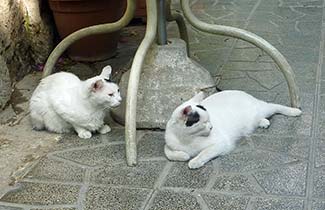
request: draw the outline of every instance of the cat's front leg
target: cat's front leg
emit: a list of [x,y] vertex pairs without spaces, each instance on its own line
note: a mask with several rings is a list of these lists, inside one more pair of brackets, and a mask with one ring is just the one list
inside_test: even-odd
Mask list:
[[98,130],[100,134],[105,134],[111,131],[111,128],[107,125],[106,124],[104,125]]
[[186,161],[190,159],[190,156],[186,153],[182,151],[178,151],[172,150],[166,145],[165,144],[164,150],[165,154],[169,160],[180,161]]
[[77,126],[73,126],[79,137],[84,139],[88,139],[92,137],[92,133],[89,131],[81,127]]
[[191,132],[189,133],[190,135],[201,136],[209,136],[211,132],[212,127],[211,123],[202,123],[197,126],[192,128]]
[[206,163],[212,159],[216,157],[221,154],[218,148],[218,147],[213,145],[213,146],[208,147],[203,150],[194,158],[189,161],[188,165],[190,169],[196,169],[201,167]]

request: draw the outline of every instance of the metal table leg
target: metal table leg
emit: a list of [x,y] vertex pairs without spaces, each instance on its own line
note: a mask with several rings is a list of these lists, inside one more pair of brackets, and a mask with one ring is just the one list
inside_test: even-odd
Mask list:
[[248,31],[232,27],[220,25],[209,24],[201,21],[195,17],[190,8],[188,0],[181,0],[181,4],[184,14],[184,15],[191,25],[200,30],[208,33],[228,36],[244,40],[260,48],[266,52],[275,62],[279,67],[283,74],[287,82],[288,87],[291,101],[291,106],[295,107],[299,107],[300,103],[298,93],[298,88],[296,85],[294,74],[289,64],[283,55],[272,45],[262,38]]
[[137,161],[136,122],[136,117],[137,95],[141,71],[146,54],[149,48],[154,41],[156,37],[157,31],[157,0],[146,0],[147,14],[147,24],[145,36],[140,45],[135,55],[130,72],[130,74],[127,92],[126,108],[125,125],[125,131],[126,151],[127,163],[130,167],[136,165]]
[[176,21],[178,28],[180,36],[180,38],[186,42],[187,51],[188,57],[190,54],[189,45],[189,41],[188,34],[186,26],[184,17],[182,15],[179,11],[171,11],[170,4],[170,0],[168,0],[166,3],[166,13],[167,21],[171,22],[172,21]]
[[76,41],[87,36],[97,34],[101,34],[113,32],[119,30],[124,27],[130,22],[134,15],[136,6],[136,0],[127,0],[127,8],[122,18],[116,22],[112,23],[102,24],[83,28],[71,34],[61,41],[52,52],[48,58],[44,68],[43,77],[45,77],[51,74],[54,66],[56,62],[58,59],[67,48]]

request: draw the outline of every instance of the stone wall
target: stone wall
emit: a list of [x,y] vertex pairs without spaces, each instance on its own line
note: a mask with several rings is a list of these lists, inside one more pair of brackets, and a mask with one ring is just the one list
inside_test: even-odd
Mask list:
[[0,111],[7,105],[10,98],[14,83],[33,70],[37,64],[44,63],[53,46],[53,36],[51,19],[49,15],[49,10],[46,1],[32,0],[1,0],[0,5],[0,88]]

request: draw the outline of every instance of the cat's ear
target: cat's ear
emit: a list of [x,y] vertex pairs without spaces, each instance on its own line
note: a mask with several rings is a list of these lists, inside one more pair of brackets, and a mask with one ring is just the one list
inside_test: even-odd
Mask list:
[[200,92],[194,96],[194,97],[190,99],[190,101],[196,103],[200,103],[205,97],[205,93],[202,91]]
[[103,81],[101,80],[97,80],[97,81],[91,84],[91,90],[92,92],[96,92],[102,89],[104,85]]
[[108,65],[103,68],[101,73],[100,76],[106,79],[109,79],[112,71],[112,69],[110,65]]
[[190,112],[191,114],[192,110],[192,107],[189,105],[187,106],[186,107],[182,109],[182,116],[188,116]]

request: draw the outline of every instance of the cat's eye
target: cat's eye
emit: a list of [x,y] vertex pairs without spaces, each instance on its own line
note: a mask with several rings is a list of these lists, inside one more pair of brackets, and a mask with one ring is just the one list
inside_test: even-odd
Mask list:
[[117,91],[120,92],[119,88]]
[[115,94],[112,93],[107,95],[112,96]]

